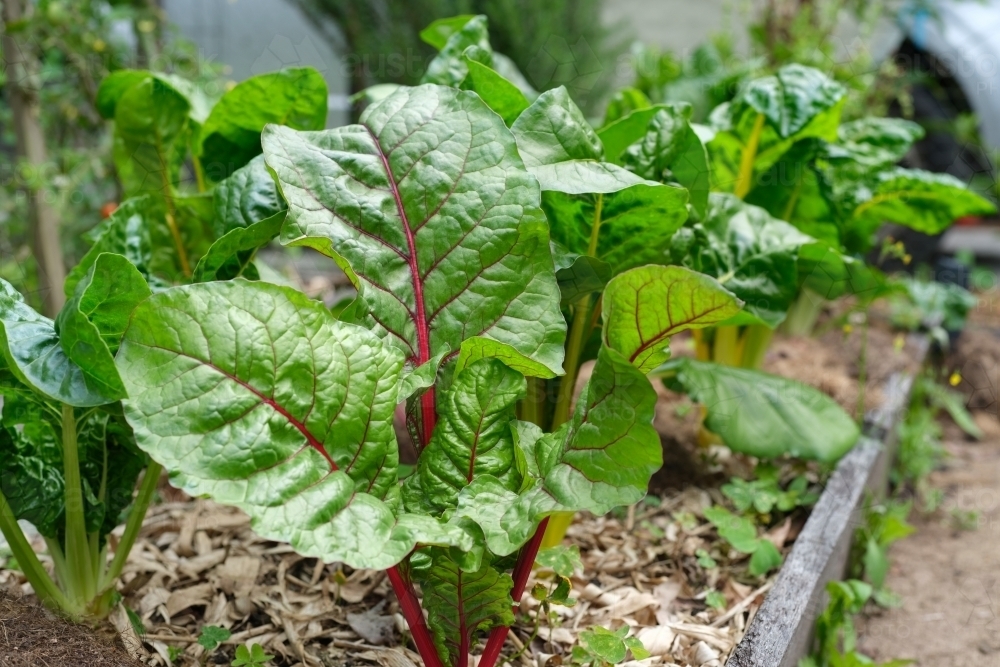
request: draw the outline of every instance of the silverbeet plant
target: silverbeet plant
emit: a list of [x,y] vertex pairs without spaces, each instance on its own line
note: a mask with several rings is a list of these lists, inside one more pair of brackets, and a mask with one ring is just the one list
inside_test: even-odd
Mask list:
[[[262,135],[264,159],[289,207],[279,236],[283,244],[309,246],[332,258],[355,281],[359,297],[338,316],[291,288],[240,279],[174,287],[148,297],[135,308],[116,360],[128,392],[124,410],[140,448],[171,471],[173,483],[189,492],[243,508],[261,536],[288,542],[301,554],[355,567],[386,569],[420,654],[428,667],[467,666],[474,645],[486,638],[479,664],[492,667],[497,661],[551,514],[586,510],[598,513],[640,500],[661,460],[660,440],[651,425],[656,395],[644,374],[667,359],[668,335],[713,312],[735,313],[740,302],[713,280],[681,267],[634,265],[608,281],[598,314],[603,321],[592,375],[566,419],[550,432],[517,416],[530,380],[562,375],[567,332],[541,191],[510,128],[475,92],[428,84],[396,90],[367,109],[358,124],[315,133],[268,125]],[[420,458],[404,479],[391,417],[403,401]],[[535,139],[556,144],[551,127]]]

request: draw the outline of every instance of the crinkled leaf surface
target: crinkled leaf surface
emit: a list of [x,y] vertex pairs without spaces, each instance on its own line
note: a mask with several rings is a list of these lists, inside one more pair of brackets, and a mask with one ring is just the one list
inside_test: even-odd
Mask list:
[[511,591],[514,584],[509,574],[501,573],[486,561],[474,572],[463,571],[444,549],[434,549],[429,570],[416,572],[424,594],[424,606],[428,611],[428,623],[440,656],[447,659],[447,664],[458,664],[460,654],[473,648],[477,632],[500,626],[510,626],[513,622]]
[[604,156],[604,148],[597,134],[585,119],[582,112],[571,99],[565,87],[561,86],[543,93],[520,115],[511,128],[517,140],[518,149],[527,167],[533,167],[574,160],[589,160],[600,161]]
[[538,362],[524,356],[511,346],[484,337],[475,337],[464,340],[455,367],[455,373],[459,372],[466,367],[481,359],[497,359],[501,361],[508,367],[526,376],[532,377],[547,378],[556,377],[552,371]]
[[[16,519],[30,521],[44,537],[54,538],[58,537],[59,523],[64,511],[64,488],[61,450],[53,438],[32,440],[27,434],[19,432],[6,423],[0,428],[0,460],[4,461],[0,469],[0,491],[7,500]],[[10,411],[5,404],[5,413]]]
[[174,474],[174,483],[193,495],[208,495],[220,502],[239,506],[251,516],[255,530],[265,537],[289,542],[301,554],[360,567],[385,568],[399,562],[419,543],[472,547],[466,532],[430,517],[401,513],[397,473],[398,454],[392,424],[403,355],[363,328],[336,321],[325,307],[292,290],[269,284],[237,280],[176,287],[149,298],[137,307],[117,358],[130,397],[124,406],[140,447]]
[[885,169],[893,166],[903,158],[915,142],[924,136],[924,129],[915,122],[900,118],[876,117],[868,117],[841,124],[838,130],[836,142],[829,146],[827,159],[832,163],[845,162],[856,168],[867,170]]
[[557,192],[544,193],[543,205],[550,222],[552,239],[571,252],[581,255],[591,255],[590,244],[595,222],[599,225],[596,249],[592,256],[609,265],[614,275],[636,266],[653,263],[667,263],[669,259],[670,238],[687,219],[687,191],[676,186],[657,184],[639,184],[611,194],[587,195],[569,195]]
[[824,242],[817,242],[804,245],[799,249],[798,260],[798,268],[800,284],[815,294],[817,298],[832,300],[846,294],[857,295],[863,301],[869,300],[880,294],[885,285],[884,275],[861,260],[844,254]]
[[213,203],[214,207],[213,230],[217,237],[221,237],[235,228],[244,228],[271,217],[287,208],[271,175],[268,171],[263,156],[257,156],[230,176],[217,184],[213,190]]
[[408,479],[418,482],[420,507],[430,507],[429,513],[436,514],[455,505],[458,493],[480,475],[491,475],[513,492],[520,487],[521,477],[515,464],[515,446],[510,424],[514,420],[516,403],[526,394],[526,382],[523,376],[496,359],[484,358],[459,371],[447,391],[442,393],[438,402],[439,422],[428,445],[421,453],[415,474]]
[[671,251],[675,261],[689,268],[716,278],[723,286],[745,302],[745,310],[773,328],[783,321],[798,289],[797,258],[798,248],[814,240],[786,222],[773,218],[763,209],[743,203],[732,195],[712,193],[709,202],[709,209],[703,222],[682,229],[674,236]]
[[605,290],[602,301],[603,333],[605,344],[619,352],[642,372],[648,372],[666,361],[669,356],[669,337],[683,330],[713,326],[739,313],[742,304],[735,296],[710,277],[679,266],[646,266],[636,268],[621,274],[610,281]]
[[301,130],[318,130],[324,127],[327,115],[327,85],[321,74],[311,67],[285,69],[252,77],[240,83],[225,94],[213,108],[201,131],[201,151],[205,173],[216,180],[220,180],[246,164],[255,156],[261,153],[260,134],[266,124],[273,123]]
[[744,87],[732,102],[721,105],[712,112],[711,123],[716,132],[715,137],[707,144],[713,171],[713,187],[728,191],[736,186],[745,152],[753,158],[753,183],[766,171],[797,141],[814,136],[831,142],[835,138],[846,93],[843,87],[816,69],[794,64],[783,67],[774,75],[754,80]]
[[710,187],[710,171],[705,146],[690,125],[691,107],[687,103],[660,107],[649,121],[644,136],[628,147],[622,156],[622,162],[626,168],[645,179],[660,182],[677,182],[690,192],[691,203],[700,216],[705,213]]
[[359,124],[318,133],[302,133],[270,125],[263,137],[266,160],[276,175],[290,211],[282,234],[283,242],[311,246],[337,259],[356,276],[368,305],[372,325],[391,336],[411,360],[421,364],[446,346],[457,353],[465,339],[480,335],[504,344],[557,373],[561,371],[565,324],[558,307],[559,297],[537,183],[524,169],[509,130],[476,94],[432,85],[401,89],[365,111]]
[[124,256],[105,253],[100,255],[85,277],[78,283],[73,297],[68,300],[56,319],[55,326],[61,346],[68,359],[82,370],[90,387],[96,388],[103,395],[113,400],[125,398],[125,390],[115,366],[114,355],[127,325],[129,316],[137,304],[152,293],[139,271]]
[[763,458],[773,458],[785,455],[828,462],[837,460],[855,444],[859,431],[856,422],[829,396],[804,384],[758,371],[678,358],[668,362],[662,368],[673,373],[667,382],[707,408],[705,426],[722,437],[726,445],[735,451]]
[[33,389],[48,399],[80,407],[97,406],[115,401],[118,397],[104,393],[107,389],[106,382],[97,382],[66,355],[52,321],[38,313],[25,303],[22,296],[7,282],[0,280],[0,353],[6,366],[20,382]]
[[554,512],[587,510],[601,515],[614,507],[637,502],[645,494],[651,475],[662,466],[662,448],[652,424],[656,395],[644,374],[615,351],[602,346],[591,378],[579,399],[572,420],[552,434],[544,434],[533,424],[513,422],[512,427],[524,464],[526,479],[521,490],[512,490],[490,474],[478,477],[459,494],[455,517],[472,520],[483,530],[489,549],[498,556],[512,553],[526,541],[541,518]]

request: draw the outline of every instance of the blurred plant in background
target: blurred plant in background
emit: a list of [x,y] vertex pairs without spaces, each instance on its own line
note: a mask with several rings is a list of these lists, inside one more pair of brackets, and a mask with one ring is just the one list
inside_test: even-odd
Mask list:
[[382,2],[360,2],[356,0],[294,0],[304,13],[326,32],[328,39],[343,53],[352,54],[346,58],[353,94],[377,83],[416,84],[436,52],[419,38],[420,31],[434,20],[455,15],[483,14],[489,18],[489,38],[493,48],[511,58],[533,87],[541,91],[565,85],[577,103],[587,112],[593,112],[606,97],[614,81],[618,57],[627,50],[627,41],[620,26],[604,26],[602,19],[604,0],[548,0],[544,2],[529,0],[386,0]]
[[[7,67],[0,68],[0,82],[5,94],[0,100],[0,247],[0,276],[28,295],[32,305],[38,307],[41,300],[32,241],[28,192],[36,192],[54,212],[66,266],[76,263],[88,245],[81,237],[107,214],[122,197],[111,159],[111,136],[96,106],[98,85],[110,72],[133,66],[180,74],[196,83],[212,98],[222,93],[220,65],[201,60],[194,46],[176,35],[159,7],[150,0],[40,0],[36,3],[19,1],[23,16],[0,27],[14,41],[25,66],[25,81],[19,82],[39,111],[39,120],[47,151],[44,165],[29,165],[19,160]],[[0,63],[8,64],[10,54],[0,54]]]

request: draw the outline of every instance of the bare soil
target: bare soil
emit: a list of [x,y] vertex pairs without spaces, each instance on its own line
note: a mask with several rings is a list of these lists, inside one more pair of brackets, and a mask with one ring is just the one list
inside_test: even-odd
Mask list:
[[141,667],[141,663],[132,660],[109,638],[100,636],[81,625],[74,624],[56,616],[33,601],[10,594],[0,590],[0,667]]
[[950,422],[946,423],[944,444],[949,455],[941,469],[931,474],[929,483],[945,493],[941,508],[932,514],[915,514],[912,520],[918,531],[891,549],[892,566],[886,584],[903,599],[900,609],[879,610],[860,624],[862,651],[876,659],[909,658],[922,667],[1000,666],[1000,503],[1000,421],[998,417],[997,390],[1000,370],[1000,322],[991,301],[981,298],[980,305],[971,315],[969,325],[942,363],[945,373],[958,381],[956,387],[984,433],[982,441],[972,441]]

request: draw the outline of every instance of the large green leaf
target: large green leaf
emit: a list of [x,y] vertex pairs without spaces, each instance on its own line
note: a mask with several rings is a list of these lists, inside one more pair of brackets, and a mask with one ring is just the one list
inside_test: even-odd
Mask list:
[[557,373],[561,372],[565,323],[558,308],[559,296],[536,182],[524,169],[510,131],[476,94],[432,85],[421,86],[401,89],[366,110],[359,124],[318,133],[302,133],[270,125],[263,135],[265,156],[290,207],[281,240],[296,245],[309,245],[339,261],[356,279],[369,308],[372,327],[389,335],[418,366],[445,348],[457,353],[465,339],[480,335],[503,343]]
[[513,582],[509,574],[502,573],[485,561],[473,572],[463,571],[445,549],[434,549],[431,558],[431,566],[427,571],[416,571],[424,594],[424,606],[428,611],[428,623],[440,656],[447,659],[446,664],[459,664],[462,653],[467,654],[474,647],[477,633],[496,627],[513,625],[514,620],[511,595]]
[[710,171],[705,146],[690,125],[691,106],[686,104],[660,107],[649,121],[644,135],[629,147],[622,155],[621,160],[625,167],[645,179],[660,182],[677,182],[689,191],[692,205],[700,216],[705,214],[710,186]]
[[665,362],[669,356],[669,337],[681,331],[715,325],[737,314],[741,307],[740,301],[710,277],[679,266],[646,266],[633,269],[617,276],[606,287],[602,301],[603,333],[605,344],[616,350],[642,371],[647,372]]
[[287,208],[271,175],[268,171],[263,156],[257,156],[230,176],[217,184],[213,190],[213,203],[214,207],[213,230],[218,239],[234,229],[247,227],[271,217]]
[[135,310],[117,359],[130,397],[124,407],[140,448],[173,473],[174,483],[193,495],[205,495],[247,511],[258,534],[289,543],[303,555],[347,563],[353,567],[386,568],[399,562],[419,543],[472,547],[467,533],[430,517],[401,513],[397,473],[398,455],[392,424],[404,355],[369,331],[335,320],[326,308],[295,291],[269,284],[236,280],[173,288],[147,299]]
[[39,314],[24,302],[23,297],[6,281],[0,280],[0,356],[7,367],[19,381],[49,399],[80,407],[94,406],[114,402],[119,396],[106,394],[107,383],[97,381],[66,355],[52,321]]
[[743,203],[733,195],[712,193],[704,222],[682,229],[675,234],[671,251],[674,261],[712,277],[746,303],[744,310],[773,328],[782,322],[797,293],[798,281],[796,261],[799,248],[814,240],[786,222],[773,218],[763,209]]
[[642,140],[646,133],[650,122],[653,118],[666,105],[656,105],[634,110],[628,114],[606,125],[598,130],[597,134],[603,145],[608,161],[617,164],[623,164],[623,158],[625,150],[638,141]]
[[190,106],[181,94],[158,78],[149,77],[140,81],[123,92],[115,107],[115,126],[113,148],[113,156],[117,172],[127,195],[133,196],[145,193],[154,193],[162,197],[169,197],[179,178],[179,173],[189,132],[188,117]]
[[260,134],[266,124],[273,123],[303,130],[319,130],[325,126],[327,111],[327,85],[321,74],[311,67],[285,69],[252,77],[242,82],[226,93],[213,108],[201,131],[201,151],[203,167],[207,175],[214,180],[221,180],[249,162],[253,157],[261,153]]
[[428,445],[421,453],[416,472],[410,479],[418,496],[415,500],[435,514],[454,506],[460,491],[480,475],[491,475],[512,491],[520,487],[521,477],[515,464],[515,447],[510,425],[515,417],[515,404],[526,394],[526,382],[523,376],[497,360],[488,358],[479,360],[457,373],[451,385],[438,400],[439,423]]
[[449,38],[455,33],[459,31],[471,20],[475,18],[475,15],[459,15],[436,20],[421,31],[419,35],[422,40],[439,51],[445,47]]
[[854,445],[859,435],[857,424],[833,399],[818,390],[798,382],[758,371],[681,358],[677,358],[660,367],[669,375],[668,383],[675,389],[686,393],[706,408],[705,427],[721,436],[727,446],[735,451],[763,458],[775,458],[785,455],[828,462],[836,461]]
[[827,158],[830,162],[849,162],[852,167],[868,170],[877,170],[891,167],[901,160],[910,149],[913,143],[924,136],[924,130],[919,124],[900,118],[867,117],[861,119],[841,124],[838,130],[837,141],[829,146]]
[[818,242],[804,245],[799,249],[798,260],[799,283],[819,298],[831,300],[846,294],[856,295],[864,301],[868,301],[880,294],[885,285],[884,276],[874,268],[869,266],[862,260],[843,254],[826,243]]
[[566,306],[575,302],[582,296],[602,291],[612,276],[612,271],[610,266],[602,260],[588,255],[569,251],[558,243],[552,242],[552,249],[553,258],[556,270],[556,275],[562,297],[562,305]]
[[74,295],[68,300],[55,321],[55,328],[61,346],[68,359],[81,369],[89,385],[111,400],[125,398],[125,390],[115,366],[114,357],[132,311],[138,303],[149,296],[151,292],[142,275],[124,256],[105,253],[100,255],[85,277],[77,285]]

